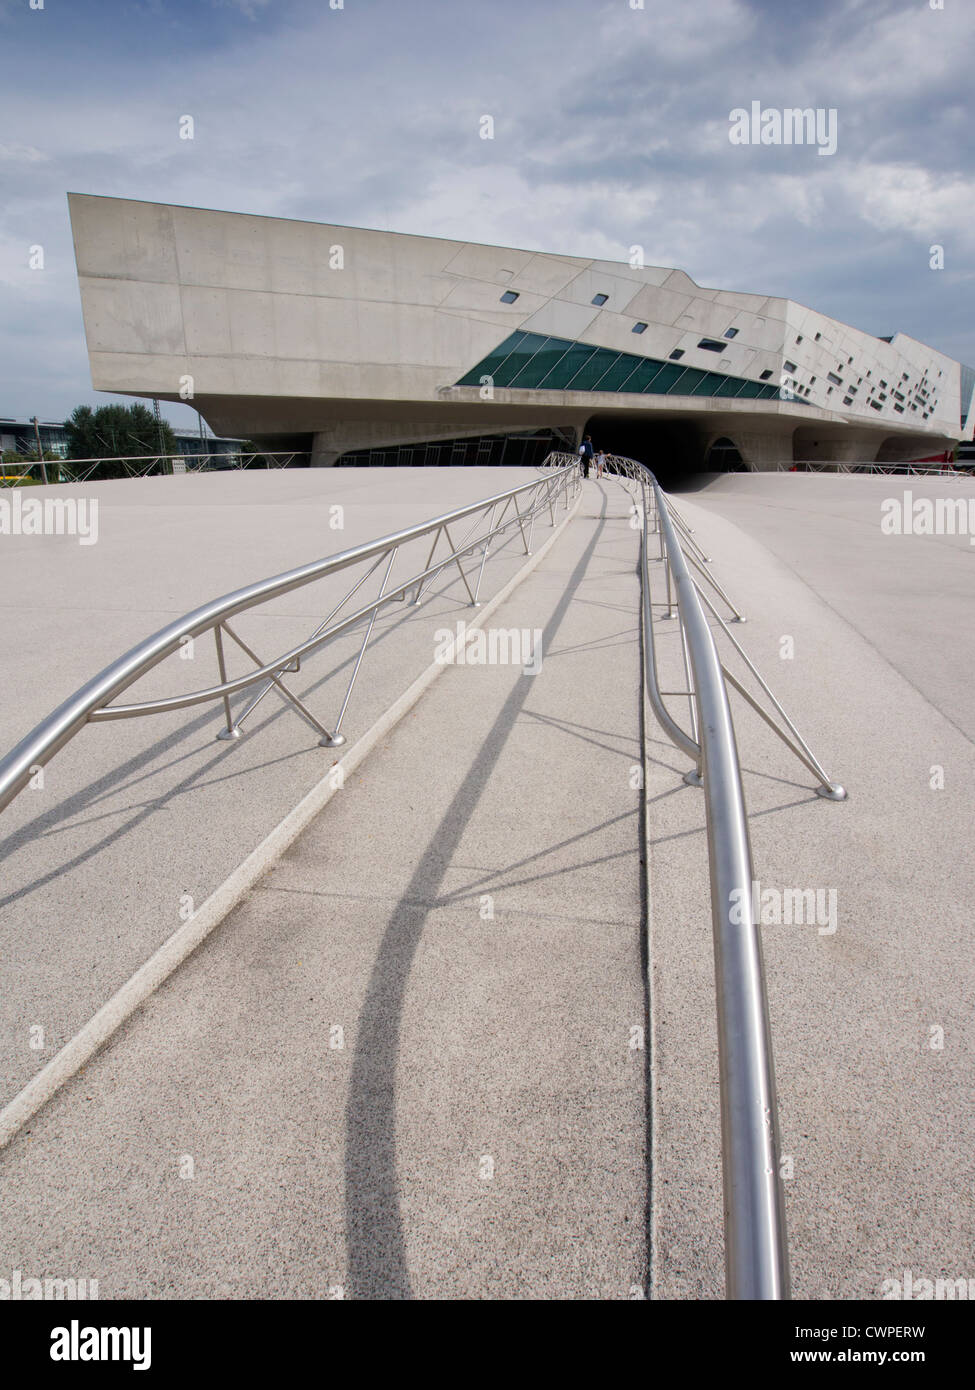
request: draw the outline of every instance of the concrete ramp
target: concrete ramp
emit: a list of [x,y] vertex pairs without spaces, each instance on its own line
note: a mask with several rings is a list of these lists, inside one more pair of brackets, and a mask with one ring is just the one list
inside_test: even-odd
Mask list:
[[[0,1154],[3,1197],[0,1269],[98,1280],[101,1297],[721,1298],[724,1290],[717,1041],[703,796],[681,779],[688,766],[641,707],[638,555],[628,496],[613,479],[589,480],[566,531],[486,624],[484,655],[448,668],[250,894],[75,1079]],[[975,1235],[971,903],[975,897],[971,607],[974,552],[967,535],[885,534],[881,509],[892,497],[975,498],[967,481],[785,475],[727,477],[675,500],[748,622],[732,629],[850,800],[832,804],[766,725],[732,694],[752,839],[777,1075],[795,1297],[877,1299],[913,1280],[967,1280]],[[69,813],[24,820],[14,834],[20,928],[6,927],[7,1058],[14,1083],[39,1058],[24,1055],[31,1025],[52,1017],[67,1033],[92,996],[152,942],[185,840],[200,861],[229,854],[211,817],[240,811],[248,832],[302,794],[312,769],[271,719],[242,763],[201,764],[211,734],[193,726],[141,763],[132,751],[121,786],[82,794],[85,766],[66,771]],[[448,591],[389,627],[389,679],[369,699],[388,703],[432,653],[438,630],[470,614]],[[662,688],[684,688],[677,624],[667,620],[659,562],[651,568]],[[113,817],[144,806],[154,842]],[[66,835],[78,845],[59,877]],[[176,772],[183,757],[194,777],[184,789]],[[122,903],[97,896],[124,882]]]
[[2,1155],[4,1178],[3,1260],[20,1269],[65,1269],[96,1276],[106,1297],[631,1298],[647,1285],[646,1074],[641,855],[638,532],[629,525],[629,500],[615,483],[588,483],[577,516],[556,546],[490,621],[489,629],[531,633],[531,671],[506,661],[451,666],[248,899]]
[[[967,536],[886,535],[881,529],[882,504],[908,490],[925,497],[975,498],[973,483],[965,480],[782,474],[729,476],[675,500],[749,622],[732,628],[830,772],[849,789],[849,801],[837,805],[815,797],[812,778],[752,712],[732,693],[757,876],[773,919],[777,897],[792,889],[818,892],[828,920],[763,926],[783,1144],[794,1297],[868,1299],[885,1296],[912,1269],[914,1278],[968,1278],[975,1235],[975,1037],[971,908],[975,887],[971,837],[975,800],[972,610],[975,551]],[[655,1080],[653,1290],[660,1297],[722,1296],[721,1199],[716,1039],[702,808],[698,797],[676,780],[683,762],[651,726],[648,781]]]

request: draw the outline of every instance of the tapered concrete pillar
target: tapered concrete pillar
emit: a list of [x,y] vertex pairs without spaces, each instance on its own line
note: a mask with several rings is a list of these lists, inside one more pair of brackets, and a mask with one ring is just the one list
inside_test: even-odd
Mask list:
[[342,451],[332,448],[326,443],[321,442],[321,435],[316,435],[313,445],[310,466],[318,468],[323,467],[332,467],[340,456]]
[[818,436],[815,432],[808,431],[796,437],[795,456],[798,460],[813,462],[829,462],[844,463],[873,461],[884,437],[882,432],[859,431],[840,437]]
[[737,448],[745,465],[753,471],[775,471],[780,464],[791,466],[793,459],[793,426],[783,430],[743,431],[732,430],[725,432]]

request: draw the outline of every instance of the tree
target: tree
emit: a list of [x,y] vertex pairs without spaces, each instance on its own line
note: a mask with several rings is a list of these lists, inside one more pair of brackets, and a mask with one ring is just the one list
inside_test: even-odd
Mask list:
[[261,446],[251,440],[241,442],[239,453],[248,459],[244,468],[267,468],[267,462]]
[[[25,486],[42,482],[40,470],[36,471],[20,468],[13,472],[9,471],[12,466],[38,462],[38,454],[36,448],[24,452],[14,450],[5,450],[0,453],[0,476],[6,485],[11,483]],[[57,451],[45,450],[43,456],[45,462],[56,464],[55,469],[47,469],[49,481],[59,481],[63,462]]]
[[105,460],[98,472],[105,478],[128,476],[131,467],[115,461],[120,458],[166,456],[179,455],[179,450],[171,427],[166,420],[157,420],[152,411],[143,405],[135,403],[130,406],[111,404],[93,409],[87,405],[78,406],[66,423],[69,459],[83,459],[100,458]]

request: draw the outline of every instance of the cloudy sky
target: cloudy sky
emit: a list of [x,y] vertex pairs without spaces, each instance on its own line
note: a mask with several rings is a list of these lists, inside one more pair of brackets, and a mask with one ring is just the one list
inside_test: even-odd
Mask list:
[[[91,390],[65,194],[76,191],[422,233],[617,260],[641,244],[647,263],[680,266],[702,285],[789,296],[875,334],[907,332],[964,361],[975,362],[975,165],[971,78],[975,12],[969,0],[444,0],[0,0],[0,416],[60,419],[79,402],[113,399]],[[814,146],[740,146],[729,142],[729,112],[757,101],[764,107],[836,108],[837,152],[823,157]],[[180,425],[196,422],[187,406],[163,408]],[[194,117],[195,139],[178,138],[183,115]],[[944,246],[944,270],[929,268],[933,244]],[[484,115],[494,118],[494,140],[479,138]],[[30,269],[31,247],[43,247],[44,269]]]

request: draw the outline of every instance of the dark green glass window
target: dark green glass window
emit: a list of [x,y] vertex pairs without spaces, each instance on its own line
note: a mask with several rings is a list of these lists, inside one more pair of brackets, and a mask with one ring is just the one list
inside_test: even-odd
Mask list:
[[711,394],[720,397],[734,397],[738,392],[742,384],[741,379],[732,377],[722,379]]
[[770,399],[779,397],[779,386],[679,365],[675,360],[666,361],[520,330],[511,335],[461,379],[458,385],[479,386],[482,376],[491,376],[496,386],[524,390],[566,390],[732,397]]
[[625,392],[643,393],[659,373],[667,368],[667,364],[655,359],[644,359],[639,361],[634,371],[624,384]]
[[684,374],[686,370],[678,364],[666,363],[643,391],[653,394],[662,394],[667,392]]
[[710,396],[716,395],[723,384],[723,379],[719,374],[701,372],[701,380],[689,390],[683,392],[683,394]]
[[568,390],[596,390],[596,384],[616,362],[622,354],[606,349],[599,349],[595,353],[571,381]]
[[462,385],[479,386],[481,382],[481,377],[487,375],[494,378],[497,371],[513,349],[532,335],[519,331],[510,336],[460,380],[457,384]]
[[530,356],[520,356],[518,370],[504,383],[515,389],[529,389],[537,387],[538,383],[571,345],[570,341],[552,338],[541,338],[531,334],[529,344],[531,348]]
[[616,360],[596,383],[593,389],[600,391],[611,392],[629,391],[631,387],[626,383],[643,364],[647,359],[641,359],[631,354],[621,353]]
[[505,359],[492,374],[497,387],[508,387],[529,365],[531,360],[547,341],[537,335],[526,334],[523,340],[514,346]]
[[575,376],[580,369],[599,349],[592,346],[576,342],[572,344],[555,365],[552,370],[539,384],[545,390],[568,390],[568,384]]

